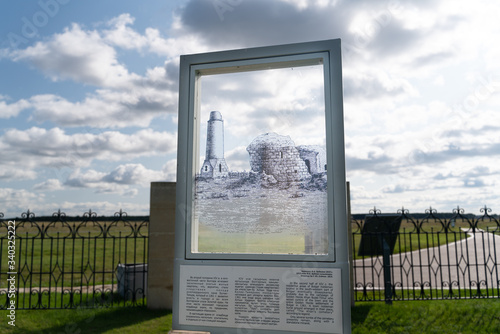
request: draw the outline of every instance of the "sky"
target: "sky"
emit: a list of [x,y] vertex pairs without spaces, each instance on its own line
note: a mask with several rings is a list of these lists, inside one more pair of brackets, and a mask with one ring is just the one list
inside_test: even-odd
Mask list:
[[[176,169],[179,55],[338,38],[342,40],[346,166],[347,179],[350,183],[352,212],[362,213],[375,207],[386,213],[404,208],[416,213],[432,207],[440,212],[449,212],[458,206],[477,215],[484,205],[500,213],[499,163],[500,145],[500,47],[496,41],[500,33],[497,15],[500,11],[500,3],[493,1],[431,1],[225,0],[143,1],[121,0],[0,1],[0,210],[7,217],[16,217],[29,210],[39,215],[51,214],[59,209],[69,215],[81,215],[90,209],[100,215],[112,215],[121,209],[131,215],[148,215],[150,181],[175,181]],[[297,92],[271,74],[267,86],[253,84],[247,79],[245,87],[218,85],[228,93],[219,99],[207,99],[206,106],[222,112],[227,130],[236,120],[231,112],[235,109],[253,119],[273,112],[284,113],[295,108],[315,108],[313,84]],[[244,154],[234,148],[248,146],[235,129],[228,132],[227,164],[234,169],[245,168]],[[314,129],[295,130],[292,137],[297,145],[308,144]],[[265,104],[266,94],[276,96],[300,95],[292,107],[286,98],[272,106]],[[250,121],[252,134],[265,129]]]

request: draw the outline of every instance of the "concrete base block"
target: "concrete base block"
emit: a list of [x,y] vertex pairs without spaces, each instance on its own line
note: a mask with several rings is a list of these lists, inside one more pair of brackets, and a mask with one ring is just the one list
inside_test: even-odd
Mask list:
[[147,293],[147,305],[149,309],[172,309],[173,303],[173,278],[174,256],[175,220],[176,184],[173,182],[151,182],[150,211],[149,240],[148,286]]

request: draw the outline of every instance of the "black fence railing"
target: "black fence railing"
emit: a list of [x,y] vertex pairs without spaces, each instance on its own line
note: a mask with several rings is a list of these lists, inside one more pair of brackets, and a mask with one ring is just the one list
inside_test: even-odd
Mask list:
[[6,309],[13,303],[16,309],[46,309],[106,307],[116,305],[135,306],[146,304],[149,217],[129,217],[121,210],[112,217],[98,217],[96,213],[90,210],[81,217],[69,217],[60,210],[49,217],[36,217],[34,213],[28,210],[18,218],[5,219],[0,213],[0,309]]
[[500,221],[497,215],[490,215],[491,209],[485,207],[480,210],[481,215],[465,214],[463,209],[458,207],[450,213],[439,213],[434,209],[430,208],[423,214],[410,215],[408,210],[403,208],[395,214],[385,215],[375,208],[366,215],[352,215],[353,263],[353,277],[355,300],[360,301],[385,301],[389,303],[395,300],[455,299],[470,298],[500,298]]
[[[17,218],[6,219],[0,212],[0,309],[7,309],[13,301],[16,309],[46,309],[111,306],[115,305],[138,306],[146,304],[149,217],[130,217],[120,210],[112,217],[100,217],[90,210],[79,217],[70,217],[59,211],[48,217],[37,217],[29,210]],[[383,214],[375,208],[366,215],[352,215],[353,277],[355,301],[382,301],[479,298],[500,298],[500,218],[485,207],[480,210],[481,215],[465,214],[463,209],[457,208],[450,213],[439,213],[430,207],[424,214],[411,214],[404,208],[393,214]]]

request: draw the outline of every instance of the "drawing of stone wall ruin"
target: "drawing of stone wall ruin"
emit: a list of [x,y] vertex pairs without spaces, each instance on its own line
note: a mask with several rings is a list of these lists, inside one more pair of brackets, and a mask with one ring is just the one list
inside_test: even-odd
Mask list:
[[273,177],[278,182],[286,182],[305,181],[310,179],[311,175],[318,172],[318,158],[320,155],[317,148],[309,147],[304,147],[298,148],[289,136],[284,136],[274,133],[266,133],[255,138],[247,148],[250,158],[250,165],[253,172],[266,174]]

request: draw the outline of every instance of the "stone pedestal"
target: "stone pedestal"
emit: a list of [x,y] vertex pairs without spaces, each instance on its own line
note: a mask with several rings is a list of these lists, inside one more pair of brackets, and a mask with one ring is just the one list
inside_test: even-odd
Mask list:
[[176,193],[176,182],[152,182],[150,194],[149,250],[148,276],[147,305],[149,309],[172,309],[173,301],[174,244],[175,236],[175,215]]

